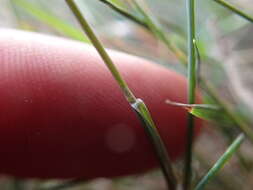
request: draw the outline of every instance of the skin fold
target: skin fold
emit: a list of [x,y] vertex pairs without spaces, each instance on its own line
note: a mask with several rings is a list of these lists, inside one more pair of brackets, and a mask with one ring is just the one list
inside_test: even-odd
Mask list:
[[[70,40],[33,33],[14,30],[0,29],[0,156],[0,173],[25,178],[77,178],[90,179],[98,177],[113,177],[140,173],[158,166],[152,149],[140,122],[124,97],[120,89],[94,48],[92,46]],[[149,109],[172,160],[176,160],[183,154],[186,140],[187,118],[186,110],[178,107],[165,104],[166,99],[179,102],[186,103],[187,86],[185,78],[175,72],[149,62],[143,59],[114,51],[108,50],[110,56],[136,96],[144,101]],[[197,121],[196,133],[198,133],[201,123]]]

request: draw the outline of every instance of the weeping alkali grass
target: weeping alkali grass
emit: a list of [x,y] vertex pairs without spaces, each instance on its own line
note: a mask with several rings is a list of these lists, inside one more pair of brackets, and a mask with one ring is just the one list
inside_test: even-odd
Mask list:
[[[113,9],[127,18],[144,27],[151,31],[157,38],[164,42],[167,46],[183,64],[187,63],[187,61],[183,61],[177,53],[177,52],[182,50],[171,48],[170,41],[165,33],[157,26],[143,9],[137,4],[136,9],[144,18],[144,20],[140,19],[134,15],[132,15],[119,7],[116,10],[113,3],[106,0],[98,0],[108,5]],[[225,100],[223,100],[218,96],[216,91],[211,84],[202,79],[200,84],[205,87],[205,89],[215,100],[218,106],[224,110],[231,120],[233,120],[249,138],[251,140],[253,140],[253,135],[252,131],[246,123],[239,117],[234,113],[232,108],[228,104]],[[216,163],[214,166],[201,181],[197,184],[196,190],[201,190],[208,181],[212,179],[227,161],[231,158],[232,154],[238,150],[239,146],[245,138],[243,135],[240,135],[232,144],[220,159]],[[146,112],[147,110],[144,104],[140,100],[135,98],[123,80],[117,80],[122,88],[124,92],[127,96],[128,100],[137,112],[138,117],[140,117],[141,121],[150,127],[149,129],[155,129],[152,122],[149,117],[149,112]],[[245,13],[223,0],[212,0],[226,8],[232,11],[243,18],[253,23],[253,17],[252,17]],[[188,16],[189,21],[193,18],[194,20],[194,9]],[[117,69],[115,68],[116,72],[115,78],[120,77],[121,79],[119,72],[117,75]],[[189,44],[192,43],[195,38],[193,38],[188,41]],[[67,2],[74,3],[72,0],[66,0]],[[138,111],[139,107],[142,112]],[[189,2],[194,0],[186,0]],[[194,8],[194,6],[190,8],[189,10]],[[194,49],[192,45],[191,44],[191,48]],[[56,25],[52,27],[57,27]],[[112,74],[115,74],[113,71]]]

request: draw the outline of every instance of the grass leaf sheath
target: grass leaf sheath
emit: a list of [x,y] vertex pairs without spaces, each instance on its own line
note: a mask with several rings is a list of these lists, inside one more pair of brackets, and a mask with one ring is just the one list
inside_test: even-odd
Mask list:
[[177,183],[176,178],[172,169],[171,162],[164,144],[158,132],[149,112],[143,101],[140,98],[136,99],[134,95],[129,88],[127,84],[121,76],[119,72],[111,59],[102,45],[89,25],[81,13],[75,2],[72,0],[66,0],[66,2],[73,13],[76,17],[85,33],[86,33],[92,43],[97,50],[106,65],[122,90],[127,100],[134,110],[142,123],[144,128],[151,143],[153,145],[154,151],[158,159],[160,164],[169,189],[172,190],[176,190]]

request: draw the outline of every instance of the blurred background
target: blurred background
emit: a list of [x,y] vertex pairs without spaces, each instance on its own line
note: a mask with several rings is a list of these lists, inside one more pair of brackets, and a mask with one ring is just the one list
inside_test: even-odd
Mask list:
[[[221,98],[226,100],[247,123],[252,124],[253,104],[252,100],[253,96],[253,28],[252,24],[218,4],[213,0],[200,1],[196,2],[196,36],[197,46],[200,58],[200,75],[212,84]],[[180,62],[177,56],[170,50],[148,29],[121,15],[99,0],[76,0],[79,6],[105,47],[133,54],[153,61],[157,64],[161,64],[185,75],[187,70]],[[74,17],[63,0],[1,0],[0,13],[0,27],[26,30],[64,37],[86,42],[87,41]],[[185,54],[187,53],[187,30],[185,0],[143,0],[138,2],[171,42]],[[231,141],[226,134],[228,130],[234,138],[239,130],[218,121],[219,122],[207,122],[204,134],[196,141],[194,163],[194,180],[198,181],[224,152]],[[242,189],[249,190],[253,188],[252,162],[253,158],[252,146],[249,142],[245,141],[237,154],[215,178],[205,188],[209,190],[220,189],[229,189],[233,190]],[[159,169],[146,174],[118,179],[99,179],[79,185],[76,184],[64,189],[124,190],[129,189],[167,189]],[[35,189],[39,186],[48,187],[63,183],[62,181],[50,181],[30,180],[22,181],[6,177],[0,177],[0,189]],[[141,20],[145,17],[132,6],[131,0],[110,0]],[[253,4],[251,0],[226,0],[239,9],[253,15]],[[182,174],[182,164],[180,160],[175,164],[179,178]],[[206,101],[211,101],[207,94]]]

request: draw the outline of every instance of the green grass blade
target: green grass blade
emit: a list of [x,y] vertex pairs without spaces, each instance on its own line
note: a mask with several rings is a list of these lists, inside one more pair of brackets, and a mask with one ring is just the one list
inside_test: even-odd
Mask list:
[[212,104],[187,104],[175,102],[168,100],[167,100],[164,102],[170,105],[179,106],[184,108],[190,113],[195,116],[204,120],[217,122],[220,123],[228,124],[230,125],[235,124],[235,123],[231,121],[231,119],[227,116],[222,108]]
[[154,145],[154,150],[159,161],[165,178],[169,188],[169,190],[176,190],[177,184],[177,180],[174,174],[172,166],[170,165],[171,161],[169,157],[168,156],[165,145],[163,143],[158,131],[147,108],[145,104],[141,99],[137,99],[136,103],[131,105],[133,106],[132,107],[135,111],[140,120],[143,124],[145,126],[144,129],[148,135]]
[[74,1],[75,0],[65,0],[73,13],[79,22],[82,28],[91,41],[94,46],[103,60],[107,67],[110,71],[114,78],[117,82],[124,94],[129,103],[135,103],[136,101],[136,99],[134,95],[129,88],[125,81],[120,74],[118,70],[109,56],[101,43],[98,39],[93,31],[89,25]]
[[[209,121],[217,122],[226,126],[231,126],[235,125],[235,123],[224,111],[224,110],[217,106],[212,104],[187,104],[175,102],[168,100],[164,102],[170,105],[179,106],[185,108],[188,112],[192,114],[196,117]],[[218,128],[230,144],[234,141],[233,129],[232,131],[230,127],[223,127],[221,126]],[[246,171],[250,171],[250,169],[248,161],[240,151],[238,151],[236,155],[240,163],[240,166]]]
[[144,103],[141,99],[136,99],[134,95],[129,88],[127,84],[121,76],[116,67],[100,42],[91,28],[75,3],[74,0],[65,0],[71,10],[79,22],[82,28],[87,35],[90,39],[92,43],[102,58],[107,67],[110,71],[114,78],[117,82],[126,98],[129,103],[136,112],[142,123],[151,143],[152,143],[153,147],[161,165],[162,170],[167,183],[170,190],[176,190],[177,183],[176,178],[173,171],[172,172],[171,162],[164,144],[160,137],[155,125],[147,108]]
[[219,123],[229,125],[234,125],[235,123],[228,117],[224,111],[225,110],[219,109],[220,110],[214,109],[209,109],[201,107],[193,107],[189,109],[188,108],[188,112],[197,117],[208,121],[218,122]]
[[[195,43],[195,1],[193,0],[186,0],[187,14],[187,22],[188,44],[188,62],[187,66],[188,74],[188,104],[194,104],[195,102],[196,77],[196,63],[195,46],[194,41]],[[188,126],[187,133],[186,150],[185,161],[183,186],[184,190],[187,190],[191,188],[192,168],[192,155],[194,132],[194,117],[193,115],[189,113],[188,116]]]
[[240,16],[245,19],[248,20],[248,21],[253,23],[253,17],[236,8],[236,7],[227,2],[223,0],[213,0],[224,7]]
[[24,11],[38,20],[46,24],[58,32],[66,36],[76,40],[82,41],[87,43],[90,41],[83,35],[82,31],[81,31],[77,29],[72,26],[51,13],[48,12],[27,1],[28,0],[12,0],[14,4],[23,9]]
[[236,139],[229,147],[226,151],[219,159],[215,164],[208,172],[200,181],[197,185],[195,189],[196,190],[203,190],[206,185],[210,180],[216,176],[216,175],[224,166],[231,158],[233,155],[238,149],[242,143],[245,138],[244,134],[240,134]]
[[201,109],[201,108],[203,109],[216,110],[216,111],[222,109],[219,106],[211,104],[188,104],[176,102],[172,101],[168,99],[164,101],[166,102],[164,103],[172,105],[177,106],[183,107],[189,110],[191,108]]

